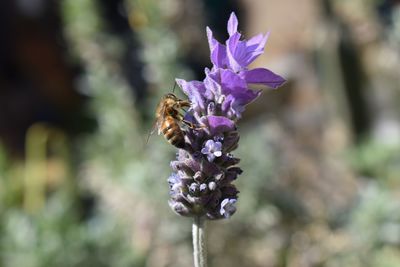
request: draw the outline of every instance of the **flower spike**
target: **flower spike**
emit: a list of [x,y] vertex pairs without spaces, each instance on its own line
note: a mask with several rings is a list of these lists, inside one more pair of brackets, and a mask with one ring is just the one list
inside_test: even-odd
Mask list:
[[168,179],[171,197],[169,204],[176,213],[183,216],[191,216],[197,218],[218,219],[230,218],[236,211],[236,205],[239,192],[233,183],[243,171],[237,166],[240,160],[231,154],[238,147],[239,137],[236,125],[247,105],[254,101],[262,92],[249,89],[249,84],[263,85],[274,89],[282,85],[286,81],[282,77],[265,68],[249,69],[248,65],[263,53],[269,34],[260,34],[248,40],[244,40],[238,30],[238,19],[232,12],[227,24],[227,29],[229,36],[224,45],[214,38],[211,28],[206,28],[210,51],[210,56],[213,67],[205,70],[205,79],[201,81],[187,81],[180,79],[176,79],[177,84],[188,97],[191,102],[191,106],[184,118],[197,127],[189,127],[183,128],[186,146],[178,152],[177,159],[170,163],[174,172]]

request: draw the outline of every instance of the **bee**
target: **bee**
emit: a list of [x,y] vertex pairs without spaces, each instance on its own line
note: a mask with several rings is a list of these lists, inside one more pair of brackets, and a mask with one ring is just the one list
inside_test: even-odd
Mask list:
[[156,123],[155,127],[159,130],[158,131],[159,136],[162,133],[168,142],[178,148],[183,148],[185,145],[184,132],[182,131],[180,123],[186,123],[191,124],[184,121],[183,115],[180,113],[181,109],[188,108],[191,106],[190,101],[186,100],[179,99],[176,95],[172,93],[167,93],[161,100],[158,105],[156,109]]

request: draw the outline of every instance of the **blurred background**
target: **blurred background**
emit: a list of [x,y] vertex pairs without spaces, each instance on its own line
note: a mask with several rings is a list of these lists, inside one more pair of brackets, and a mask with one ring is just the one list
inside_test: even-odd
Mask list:
[[279,90],[267,91],[248,108],[240,124],[241,144],[235,155],[243,159],[240,165],[244,171],[236,183],[240,191],[237,213],[230,220],[210,222],[208,226],[209,266],[294,267],[400,267],[400,0],[234,0],[230,1],[192,0],[17,0],[2,2],[0,14],[0,267],[130,267],[191,266],[191,219],[175,216],[168,206],[168,186],[166,180],[170,173],[169,161],[175,157],[175,149],[161,137],[154,135],[146,146],[145,141],[152,126],[155,106],[162,95],[172,91],[174,78],[203,79],[203,68],[210,65],[205,26],[211,26],[220,42],[227,38],[226,23],[231,10],[238,14],[241,32],[247,37],[271,31],[265,53],[252,65],[266,67],[286,78],[288,82]]

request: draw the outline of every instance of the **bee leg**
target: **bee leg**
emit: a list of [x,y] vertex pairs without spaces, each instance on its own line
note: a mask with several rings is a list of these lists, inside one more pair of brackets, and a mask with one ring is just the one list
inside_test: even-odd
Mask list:
[[184,121],[189,122],[187,123],[185,124],[190,125],[188,123],[191,123],[183,118],[185,118],[185,115],[181,113],[178,113],[177,118],[178,120],[183,122]]
[[190,127],[190,128],[195,129],[202,129],[206,127],[202,125],[196,125],[188,121],[184,120],[182,120],[182,122]]
[[177,110],[178,109],[189,108],[191,106],[191,102],[186,100],[180,100],[179,101],[178,100],[174,106]]

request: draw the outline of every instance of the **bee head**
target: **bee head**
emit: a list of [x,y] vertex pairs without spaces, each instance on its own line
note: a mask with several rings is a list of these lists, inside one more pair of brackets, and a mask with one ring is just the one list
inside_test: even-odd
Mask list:
[[170,99],[175,101],[179,100],[178,99],[175,94],[171,93],[169,93],[165,95],[164,98],[166,99]]

